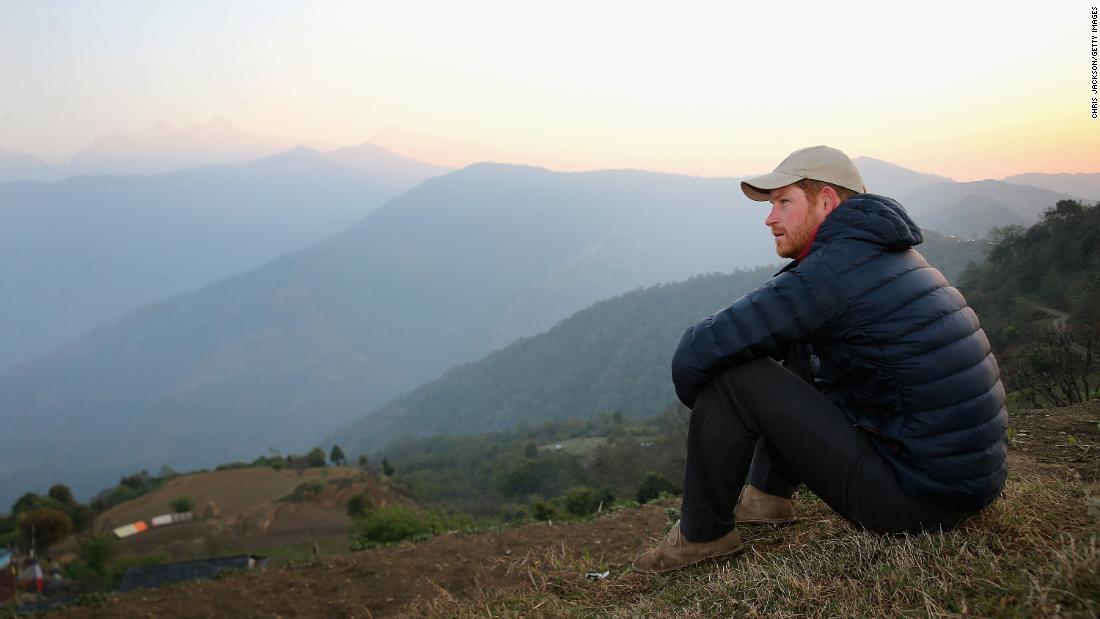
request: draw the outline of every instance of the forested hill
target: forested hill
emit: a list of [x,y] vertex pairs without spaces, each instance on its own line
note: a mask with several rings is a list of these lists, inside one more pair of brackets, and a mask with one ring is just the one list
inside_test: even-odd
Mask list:
[[545,333],[520,340],[474,363],[458,366],[431,383],[389,403],[338,435],[340,443],[357,452],[376,450],[397,437],[476,433],[512,429],[521,421],[537,422],[574,416],[585,417],[597,411],[620,410],[632,418],[652,417],[674,401],[667,362],[686,325],[719,309],[766,280],[777,269],[766,267],[729,274],[698,276],[681,283],[641,289],[595,305],[571,316]]
[[[537,423],[548,420],[589,416],[597,412],[618,410],[635,419],[653,416],[676,401],[669,375],[669,359],[685,327],[722,308],[769,279],[778,267],[766,267],[695,277],[683,282],[641,289],[592,306],[571,316],[545,333],[519,341],[476,362],[453,368],[440,378],[393,401],[341,431],[331,440],[356,452],[375,451],[401,436],[421,437],[442,434],[464,434],[513,429],[521,422]],[[986,244],[951,240],[934,233],[927,233],[927,243],[919,248],[933,265],[941,266],[951,276],[971,261],[980,260]]]
[[1071,324],[1094,324],[1100,320],[1100,207],[1064,199],[1043,214],[1040,222],[1029,228],[1013,227],[1001,229],[993,240],[994,244],[986,261],[966,271],[960,282],[969,300],[981,316],[995,343],[1011,343],[1026,335],[1021,332],[1038,304],[1067,313]]

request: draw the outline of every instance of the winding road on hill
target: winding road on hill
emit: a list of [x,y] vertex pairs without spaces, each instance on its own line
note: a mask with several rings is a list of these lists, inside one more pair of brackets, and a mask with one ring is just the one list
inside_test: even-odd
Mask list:
[[[1052,317],[1051,325],[1056,329],[1064,329],[1070,316],[1069,314],[1053,308],[1035,303],[1029,303],[1030,306]],[[1081,356],[1087,356],[1088,352],[1084,346],[1076,343],[1071,345],[1071,350]]]

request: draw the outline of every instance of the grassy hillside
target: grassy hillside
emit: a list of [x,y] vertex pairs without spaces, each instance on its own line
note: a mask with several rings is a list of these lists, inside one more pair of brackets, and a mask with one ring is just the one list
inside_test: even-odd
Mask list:
[[[1095,616],[1100,610],[1100,510],[1100,449],[1100,403],[1013,416],[1011,425],[1033,438],[1009,451],[1010,475],[1002,497],[952,533],[882,536],[859,532],[805,491],[795,496],[796,524],[785,528],[742,527],[742,534],[751,547],[739,557],[704,564],[665,576],[642,576],[628,570],[631,559],[662,536],[676,516],[674,504],[624,509],[583,522],[542,522],[469,534],[446,534],[421,543],[379,548],[264,572],[251,572],[158,590],[112,595],[94,605],[68,609],[53,616],[73,618],[152,615],[168,619],[196,616],[315,616],[320,608],[330,616],[513,617],[765,616],[769,617],[970,616],[988,617]],[[592,581],[585,574],[607,570],[607,579]],[[1066,435],[1078,437],[1079,445],[1067,445]]]
[[[353,496],[364,495],[376,506],[408,503],[375,475],[357,468],[336,467],[278,470],[262,466],[185,474],[173,478],[147,494],[114,506],[96,517],[89,533],[109,533],[113,528],[174,511],[173,503],[184,496],[191,504],[195,519],[189,522],[153,528],[143,533],[114,542],[113,551],[122,555],[140,555],[150,553],[168,553],[172,558],[182,559],[237,552],[265,552],[269,549],[319,541],[330,547],[346,549],[350,519],[346,512],[346,504]],[[50,552],[53,557],[77,550],[78,539],[71,539]]]

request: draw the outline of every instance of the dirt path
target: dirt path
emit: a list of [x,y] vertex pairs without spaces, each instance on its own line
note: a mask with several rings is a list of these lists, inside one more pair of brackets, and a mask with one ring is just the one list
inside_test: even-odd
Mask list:
[[[1057,329],[1063,329],[1070,316],[1066,313],[1056,309],[1034,303],[1029,304],[1034,308],[1045,313],[1053,318],[1051,325]],[[1071,348],[1077,354],[1083,356],[1088,355],[1086,350],[1081,344],[1073,344]]]

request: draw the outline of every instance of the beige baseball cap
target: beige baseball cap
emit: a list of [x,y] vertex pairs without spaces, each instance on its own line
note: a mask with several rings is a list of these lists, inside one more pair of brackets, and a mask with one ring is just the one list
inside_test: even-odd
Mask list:
[[741,187],[746,196],[755,201],[770,201],[770,190],[781,188],[804,179],[811,179],[830,183],[860,193],[867,193],[861,174],[849,157],[838,149],[822,145],[800,149],[794,152],[778,165],[772,173],[741,181]]

